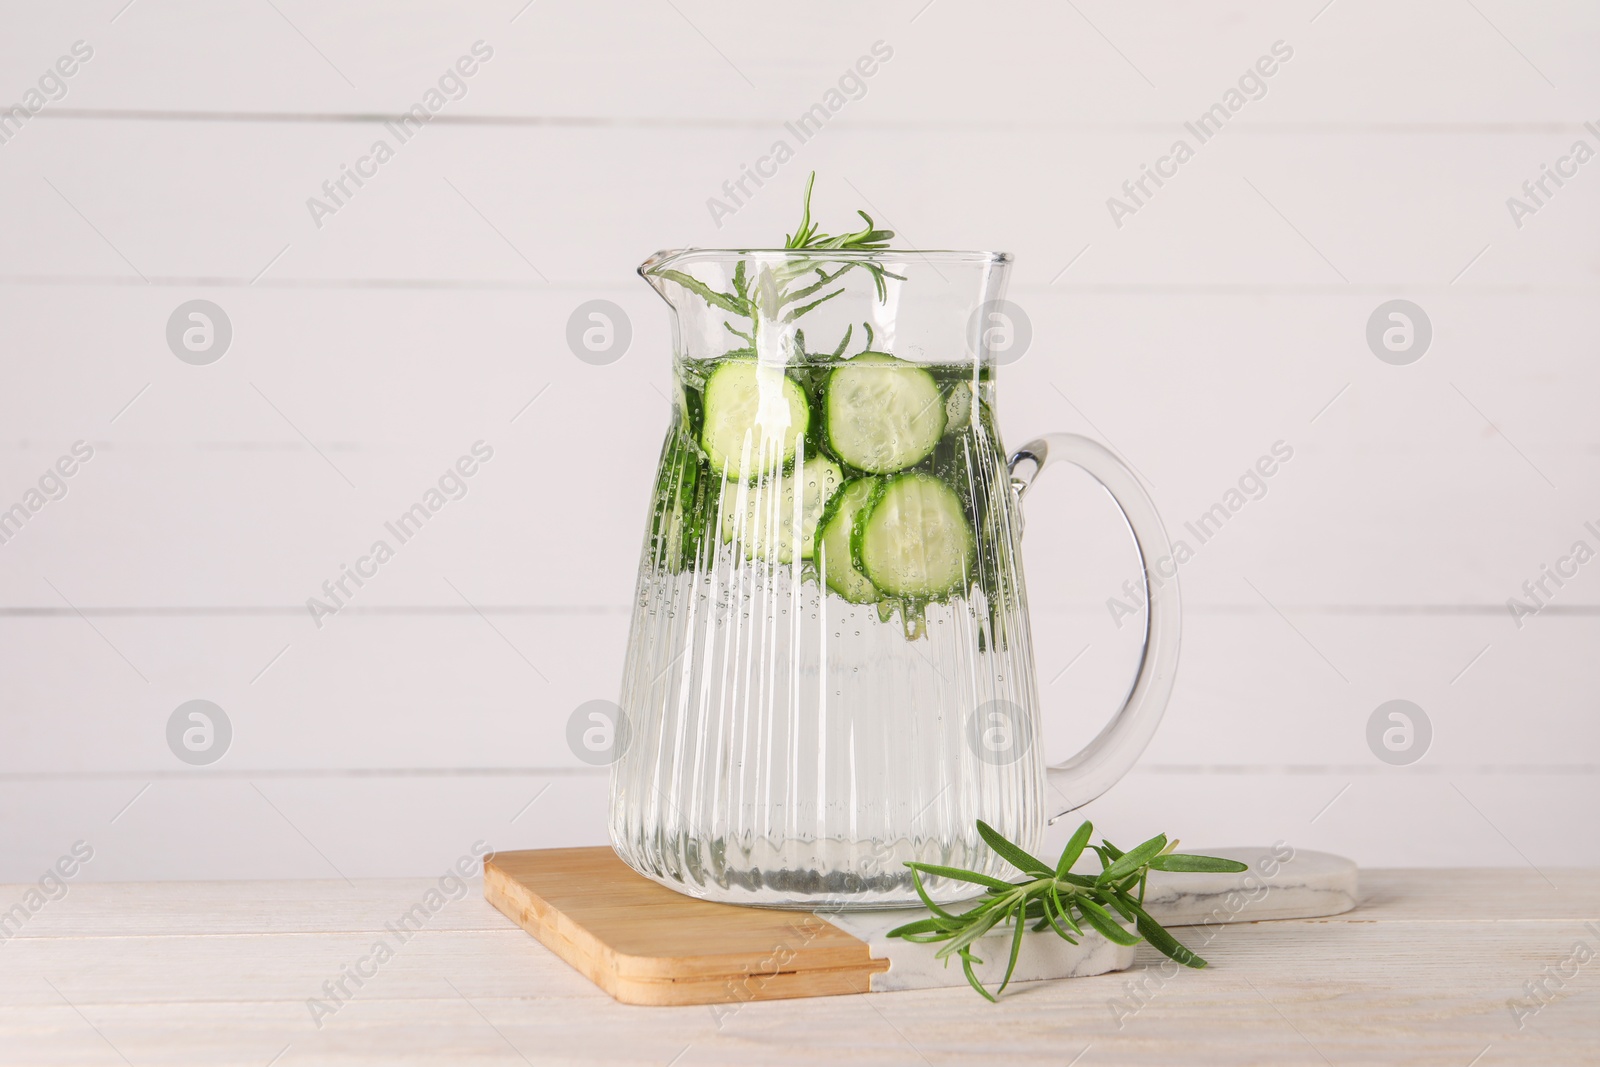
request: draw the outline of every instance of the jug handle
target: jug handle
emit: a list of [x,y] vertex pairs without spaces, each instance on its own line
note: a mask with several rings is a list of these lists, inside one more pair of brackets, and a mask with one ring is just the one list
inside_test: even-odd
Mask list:
[[1180,639],[1180,601],[1176,575],[1157,584],[1151,582],[1149,570],[1153,561],[1172,558],[1171,544],[1156,507],[1129,467],[1105,447],[1081,435],[1060,433],[1043,436],[1021,447],[1008,461],[1011,483],[1019,501],[1045,467],[1062,460],[1082,468],[1106,489],[1121,512],[1133,536],[1140,560],[1147,601],[1144,642],[1138,671],[1119,710],[1091,742],[1062,763],[1047,767],[1052,782],[1067,804],[1051,822],[1099,797],[1129,771],[1150,741],[1162,717],[1174,686]]

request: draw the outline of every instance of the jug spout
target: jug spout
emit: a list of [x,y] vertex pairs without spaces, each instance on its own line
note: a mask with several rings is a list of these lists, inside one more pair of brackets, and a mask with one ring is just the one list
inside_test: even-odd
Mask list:
[[661,274],[665,265],[678,258],[685,250],[681,249],[669,249],[655,252],[639,265],[636,272],[671,306],[677,308],[666,286],[668,279]]

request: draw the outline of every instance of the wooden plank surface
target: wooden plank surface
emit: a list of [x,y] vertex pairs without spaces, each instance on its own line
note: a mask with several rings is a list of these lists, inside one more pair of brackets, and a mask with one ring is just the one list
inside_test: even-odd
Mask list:
[[[470,892],[445,904],[333,1013],[316,1026],[306,1002],[366,955],[395,919],[437,885],[429,880],[80,885],[40,910],[0,950],[0,1059],[7,1064],[101,1063],[266,1065],[437,1063],[810,1065],[840,1058],[867,1065],[963,1064],[980,1056],[1032,1067],[1109,1064],[1437,1064],[1451,1067],[1592,1062],[1600,1041],[1595,962],[1568,967],[1576,943],[1600,949],[1600,871],[1548,870],[1364,871],[1362,907],[1343,915],[1314,920],[1248,923],[1183,934],[1213,961],[1205,972],[1173,972],[1146,948],[1130,973],[1024,986],[993,1007],[965,988],[706,1007],[646,1008],[618,1004]],[[1526,982],[1546,981],[1542,1004],[1527,999]],[[26,886],[3,886],[0,902],[19,900]],[[1537,1009],[1513,1016],[1512,1000]]]

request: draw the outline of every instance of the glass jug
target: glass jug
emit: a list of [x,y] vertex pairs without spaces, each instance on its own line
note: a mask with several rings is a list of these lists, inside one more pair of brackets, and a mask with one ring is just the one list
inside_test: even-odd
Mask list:
[[[689,896],[750,905],[797,908],[906,906],[918,902],[906,860],[1012,875],[975,832],[978,818],[1029,849],[1039,845],[1048,820],[1047,775],[1066,811],[1097,798],[1129,769],[1154,733],[1172,688],[1180,638],[1177,583],[1146,583],[1145,645],[1137,676],[1121,709],[1084,749],[1059,766],[1046,766],[1020,551],[1021,501],[1040,469],[1062,459],[1084,468],[1110,492],[1127,519],[1144,567],[1172,551],[1155,507],[1129,469],[1102,446],[1073,434],[1046,435],[1007,457],[995,423],[995,378],[1007,333],[1003,298],[1010,256],[980,251],[689,250],[655,254],[638,270],[673,309],[674,400],[646,532],[624,671],[608,829],[616,853],[635,870]],[[971,887],[931,878],[927,888],[940,901],[971,896]]]

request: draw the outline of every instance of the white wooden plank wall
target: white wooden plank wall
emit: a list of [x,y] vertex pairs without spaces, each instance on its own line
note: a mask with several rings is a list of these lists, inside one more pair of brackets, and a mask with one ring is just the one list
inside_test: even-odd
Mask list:
[[[94,52],[0,147],[0,508],[10,507],[78,440],[95,454],[0,550],[0,881],[30,881],[80,838],[94,844],[84,879],[409,875],[433,873],[481,837],[502,848],[601,842],[607,781],[566,750],[565,720],[581,701],[615,696],[646,495],[666,414],[666,312],[632,270],[657,247],[770,243],[791,227],[804,172],[815,167],[825,225],[864,205],[919,247],[1007,248],[1018,255],[1013,298],[1033,319],[1035,345],[1000,381],[1003,427],[1013,445],[1039,430],[1070,429],[1106,439],[1144,474],[1176,534],[1280,439],[1295,456],[1184,570],[1186,653],[1170,716],[1138,772],[1090,812],[1119,837],[1170,830],[1194,844],[1286,840],[1379,864],[1600,864],[1600,837],[1571,830],[1600,800],[1600,562],[1587,565],[1519,628],[1504,603],[1581,538],[1600,549],[1600,363],[1600,162],[1588,162],[1518,228],[1505,202],[1580,139],[1600,150],[1600,11],[1561,3],[1340,0],[1287,3],[819,3],[796,9],[703,0],[436,4],[99,0],[0,10],[0,105],[23,97],[80,40]],[[1115,628],[1104,603],[1134,571],[1107,501],[1065,473],[1031,499],[1027,556],[1056,755],[1090,735],[1133,665],[1133,627]],[[320,630],[303,605],[479,439],[495,449],[469,487]],[[894,54],[775,179],[719,230],[704,205],[881,40]],[[319,228],[305,205],[480,40],[493,50],[452,101]],[[1105,205],[1280,40],[1294,50],[1253,99],[1120,228]],[[208,768],[185,766],[166,747],[168,715],[195,697],[222,705],[235,730],[227,756]],[[566,317],[596,296],[627,310],[635,340],[619,363],[590,367],[565,348]],[[233,323],[230,351],[208,367],[179,362],[164,340],[172,310],[197,297],[218,303]],[[1425,308],[1435,336],[1419,363],[1392,367],[1366,347],[1367,316],[1397,296]],[[1426,709],[1434,739],[1419,763],[1389,767],[1367,749],[1367,717],[1394,697]]]

